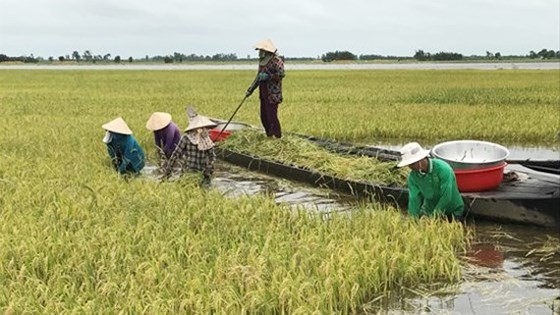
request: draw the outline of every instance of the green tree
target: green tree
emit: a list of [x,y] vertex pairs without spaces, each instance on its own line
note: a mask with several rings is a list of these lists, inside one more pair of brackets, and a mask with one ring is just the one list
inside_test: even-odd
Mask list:
[[538,57],[537,53],[534,51],[530,51],[529,56],[529,58],[534,59]]
[[85,61],[91,61],[93,58],[92,54],[89,50],[85,50],[83,54],[83,59],[84,57]]
[[552,50],[542,49],[542,50],[537,53],[537,54],[540,58],[545,59],[554,58],[555,56],[555,52]]
[[78,63],[81,59],[81,57],[78,51],[74,51],[72,54],[72,59],[78,61]]
[[427,54],[422,50],[417,50],[414,55],[413,58],[419,61],[423,61],[430,60],[431,58],[430,54],[428,52]]
[[322,61],[327,62],[329,62],[339,60],[357,60],[357,56],[352,53],[348,51],[336,51],[334,52],[328,52],[321,57]]

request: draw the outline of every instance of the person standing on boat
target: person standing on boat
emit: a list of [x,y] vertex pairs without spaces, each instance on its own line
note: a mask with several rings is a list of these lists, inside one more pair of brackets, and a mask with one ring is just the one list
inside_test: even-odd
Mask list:
[[455,175],[450,165],[444,161],[436,158],[429,158],[430,150],[425,150],[416,142],[412,142],[401,148],[401,160],[397,166],[400,167],[408,166],[411,170],[408,176],[407,181],[409,191],[408,212],[412,217],[428,216],[432,217],[437,216],[445,216],[448,218],[459,219],[463,216],[464,208],[464,203],[457,186]]
[[258,86],[259,87],[260,107],[260,115],[262,124],[268,137],[272,137],[281,138],[282,135],[280,122],[278,118],[278,108],[283,99],[282,96],[282,81],[285,76],[284,67],[284,63],[281,57],[276,54],[277,50],[273,43],[269,39],[258,42],[255,46],[255,49],[259,50],[259,63],[257,76],[252,84],[245,93],[248,98]]
[[113,167],[121,174],[126,174],[128,173],[137,175],[144,168],[145,158],[144,152],[136,140],[132,135],[132,131],[121,117],[119,117],[101,126],[107,131],[103,140],[106,145]]
[[161,165],[164,165],[166,161],[170,158],[176,147],[181,137],[180,131],[176,124],[172,121],[172,117],[169,113],[161,112],[154,112],[147,121],[146,126],[147,129],[153,131],[155,143],[159,153]]
[[184,172],[188,170],[201,171],[203,176],[202,183],[204,185],[210,184],[211,176],[213,172],[213,166],[216,156],[214,148],[214,142],[210,139],[209,130],[218,125],[203,115],[198,115],[192,106],[187,107],[187,113],[189,124],[169,160],[169,163],[165,166],[164,173],[164,177],[168,177],[172,173],[175,163],[180,159],[182,163],[181,171]]

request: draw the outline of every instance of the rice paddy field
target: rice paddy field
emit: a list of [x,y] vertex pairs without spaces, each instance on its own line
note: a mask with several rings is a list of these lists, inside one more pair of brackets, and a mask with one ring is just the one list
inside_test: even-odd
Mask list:
[[[253,71],[72,71],[0,70],[0,311],[11,314],[32,313],[152,313],[285,314],[372,313],[387,311],[379,299],[401,289],[416,292],[426,285],[453,284],[464,280],[461,258],[475,232],[460,224],[427,219],[409,220],[399,210],[372,203],[358,205],[352,215],[323,215],[305,210],[285,207],[264,196],[228,198],[216,191],[199,189],[196,177],[187,175],[176,181],[162,183],[146,177],[124,178],[113,172],[102,139],[104,132],[100,125],[122,115],[146,153],[150,164],[157,164],[152,135],[144,126],[152,111],[168,111],[182,130],[187,126],[185,105],[192,105],[203,115],[227,119],[237,107],[253,77]],[[373,144],[383,139],[430,141],[471,138],[508,144],[516,143],[558,147],[560,107],[559,71],[518,70],[506,71],[336,71],[289,71],[284,82],[284,102],[279,109],[283,130]],[[235,119],[259,125],[257,92],[239,110]]]

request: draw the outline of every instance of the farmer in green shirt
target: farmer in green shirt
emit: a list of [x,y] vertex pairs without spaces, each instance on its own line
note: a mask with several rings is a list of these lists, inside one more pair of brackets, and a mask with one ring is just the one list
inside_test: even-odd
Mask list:
[[400,167],[408,166],[411,170],[408,176],[407,181],[409,191],[408,212],[412,217],[428,216],[432,217],[437,216],[445,216],[448,218],[461,218],[464,211],[464,203],[457,186],[455,175],[451,167],[445,161],[435,158],[429,158],[430,150],[425,150],[415,141],[404,146],[401,150],[402,159],[397,166]]

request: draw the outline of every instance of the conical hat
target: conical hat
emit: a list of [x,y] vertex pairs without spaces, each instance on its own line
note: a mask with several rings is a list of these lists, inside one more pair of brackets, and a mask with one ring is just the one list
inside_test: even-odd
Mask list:
[[147,129],[152,131],[156,131],[164,128],[169,125],[172,119],[172,117],[169,113],[161,112],[154,112],[147,121],[146,126]]
[[195,110],[192,106],[188,106],[187,110],[187,114],[189,122],[189,124],[185,131],[188,131],[204,127],[213,127],[217,126],[217,124],[206,117],[201,115],[198,115]]
[[257,49],[264,50],[270,52],[274,54],[276,53],[277,49],[269,38],[264,40],[260,41],[254,46],[256,50]]
[[122,118],[123,117],[119,117],[115,119],[103,125],[102,124],[102,128],[111,132],[128,135],[130,135],[133,133],[126,123]]

